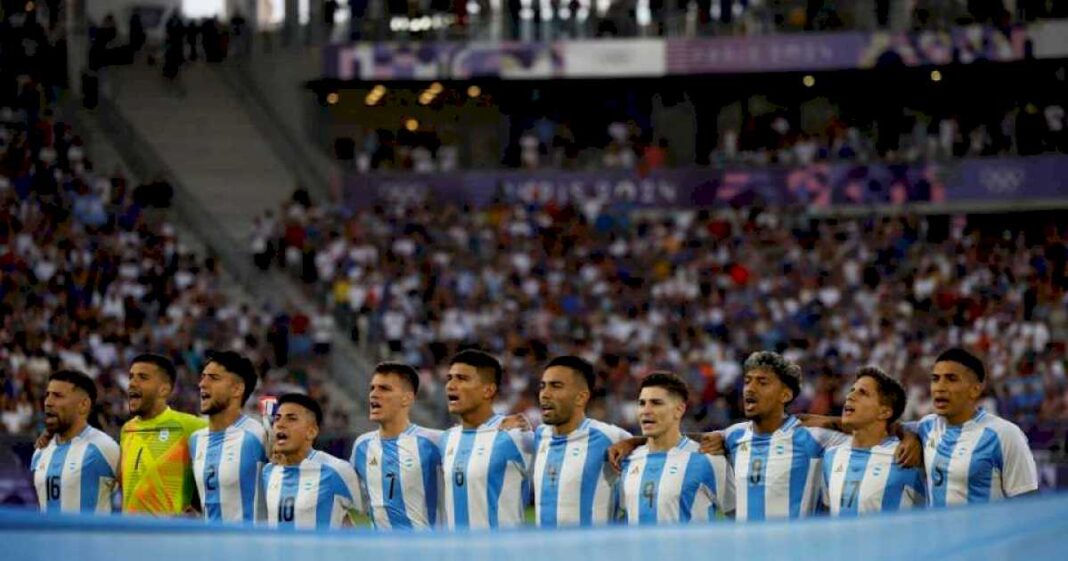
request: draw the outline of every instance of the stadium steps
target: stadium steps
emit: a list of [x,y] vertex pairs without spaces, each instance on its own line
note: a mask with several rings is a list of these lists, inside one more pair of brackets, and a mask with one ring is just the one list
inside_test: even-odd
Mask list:
[[[173,205],[179,221],[217,255],[229,275],[257,301],[274,308],[288,302],[310,314],[315,302],[281,271],[262,272],[254,267],[248,250],[248,234],[253,218],[268,208],[274,208],[291,193],[296,182],[259,135],[240,104],[210,68],[194,65],[183,68],[181,92],[160,77],[158,68],[136,66],[112,68],[107,86],[111,98],[103,98],[93,116],[97,129],[106,136],[136,178],[165,177],[175,189]],[[331,382],[327,391],[352,421],[353,430],[363,431],[369,427],[362,397],[367,385],[359,383],[366,372],[366,362],[343,334],[336,333],[330,363]]]

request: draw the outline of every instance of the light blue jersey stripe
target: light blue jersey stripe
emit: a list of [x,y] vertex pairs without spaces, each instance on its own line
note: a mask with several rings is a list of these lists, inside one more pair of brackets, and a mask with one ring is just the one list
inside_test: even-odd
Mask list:
[[403,485],[400,479],[401,470],[398,449],[397,439],[382,439],[383,458],[382,469],[384,476],[382,480],[382,491],[383,495],[392,508],[387,508],[388,517],[392,528],[411,528],[411,523],[405,513],[405,508],[394,508],[393,505],[405,505]]
[[859,511],[861,485],[863,481],[871,455],[869,450],[854,449],[850,453],[842,496],[839,506],[839,515],[845,517],[856,517]]
[[985,503],[991,501],[991,494],[993,478],[993,469],[983,469],[983,464],[993,458],[994,467],[998,470],[1002,471],[1002,453],[1000,443],[996,433],[989,429],[984,429],[981,437],[973,452],[968,467],[968,503]]
[[[560,481],[563,474],[563,463],[567,446],[568,436],[551,435],[547,456],[545,460],[546,464],[540,485],[541,513],[541,525],[554,528],[557,524],[557,509]],[[592,493],[590,499],[592,503]]]
[[648,453],[646,465],[641,477],[639,507],[639,522],[643,525],[654,525],[658,523],[658,492],[665,461],[667,457],[667,452]]
[[744,482],[747,494],[748,520],[765,520],[765,503],[766,487],[765,482],[770,446],[770,437],[754,435],[751,445],[751,451],[747,481]]
[[222,521],[222,510],[219,479],[219,470],[223,446],[226,436],[225,430],[217,432],[207,432],[207,442],[206,459],[203,473],[205,502],[204,506],[206,518],[213,521]]
[[469,500],[468,493],[469,486],[466,481],[472,450],[477,433],[474,429],[461,431],[459,444],[456,454],[456,462],[452,474],[445,475],[452,478],[448,484],[453,485],[454,513],[455,525],[459,528],[469,527],[469,519],[468,504]]
[[[605,464],[608,449],[613,443],[612,439],[604,433],[595,429],[591,429],[587,438],[587,451],[581,480],[580,499],[580,525],[589,526],[594,523],[593,516],[594,506],[598,485],[604,476]],[[610,512],[615,512],[615,506],[609,506]],[[610,492],[608,501],[612,501]]]
[[934,463],[931,469],[932,505],[942,507],[947,506],[947,491],[950,478],[949,467],[955,446],[961,435],[960,427],[947,427],[944,435],[937,445],[937,451]]
[[441,469],[441,461],[440,452],[436,443],[427,438],[417,437],[417,448],[419,456],[418,460],[422,467],[423,489],[427,512],[428,526],[432,527],[436,525],[439,498],[438,481],[438,475]]
[[61,494],[63,474],[67,455],[71,447],[69,442],[62,445],[58,445],[49,465],[47,473],[47,487],[48,491],[47,498],[47,512],[61,512]]

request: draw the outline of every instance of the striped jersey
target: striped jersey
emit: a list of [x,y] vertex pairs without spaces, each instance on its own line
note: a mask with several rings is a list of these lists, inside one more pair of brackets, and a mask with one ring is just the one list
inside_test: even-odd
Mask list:
[[948,425],[944,417],[935,414],[929,415],[918,421],[905,425],[917,433],[924,446],[924,457],[927,479],[927,503],[932,506],[941,506],[987,502],[1038,490],[1038,484],[1036,464],[1028,444],[1027,438],[1018,426],[980,408],[972,418],[961,426]]
[[452,427],[443,434],[440,444],[443,472],[443,497],[444,523],[449,528],[490,528],[519,526],[524,520],[524,505],[529,492],[528,476],[533,442],[533,433],[516,430],[505,431],[498,428],[504,416],[495,415],[476,429],[465,429],[461,426]]
[[739,521],[778,518],[795,518],[810,515],[816,507],[820,497],[821,465],[825,449],[845,443],[849,435],[823,429],[803,427],[795,416],[789,416],[773,434],[759,434],[751,421],[735,424],[724,431],[725,444],[734,475],[737,506],[736,517]]
[[262,424],[242,414],[236,422],[222,431],[213,432],[206,428],[196,431],[190,438],[190,453],[193,459],[193,469],[198,493],[206,520],[232,522],[262,520],[265,515],[260,477],[262,468],[266,463],[266,431]]
[[366,433],[357,438],[353,446],[350,462],[358,475],[365,503],[373,525],[377,529],[430,529],[436,524],[439,505],[441,454],[438,446],[442,433],[412,424],[397,438],[382,438],[380,431]]
[[542,425],[534,434],[535,456],[533,482],[537,525],[544,527],[603,524],[614,520],[616,508],[613,486],[617,478],[615,472],[606,462],[608,448],[621,440],[632,437],[630,433],[618,427],[586,418],[580,426],[567,435],[556,435],[552,426]]
[[147,421],[137,416],[123,425],[120,437],[121,459],[121,483],[124,513],[143,513],[157,515],[180,515],[190,506],[196,489],[188,440],[193,433],[207,426],[207,421],[195,416],[178,412],[168,407],[161,414]]
[[638,448],[622,463],[620,488],[620,501],[629,524],[651,525],[680,522],[706,522],[715,520],[717,512],[729,513],[734,510],[733,484],[730,480],[729,465],[724,457],[699,454],[697,442],[684,437],[669,451],[651,452],[646,444]]
[[88,426],[67,443],[59,443],[58,437],[53,437],[47,446],[34,452],[31,462],[31,469],[41,512],[64,512],[68,513],[87,512],[110,514],[112,510],[111,496],[116,486],[116,472],[119,460],[119,446],[110,436],[95,428]]
[[284,466],[271,463],[264,467],[262,477],[266,500],[267,522],[270,527],[293,527],[303,529],[340,528],[346,516],[352,520],[354,513],[362,510],[358,479],[355,472],[348,463],[324,452],[313,450],[298,465]]
[[924,480],[922,471],[917,468],[902,468],[893,459],[900,442],[899,438],[891,436],[872,448],[853,448],[851,439],[846,443],[829,449],[825,452],[822,466],[823,476],[823,499],[833,516],[855,516],[859,514],[893,511],[920,506],[925,502]]

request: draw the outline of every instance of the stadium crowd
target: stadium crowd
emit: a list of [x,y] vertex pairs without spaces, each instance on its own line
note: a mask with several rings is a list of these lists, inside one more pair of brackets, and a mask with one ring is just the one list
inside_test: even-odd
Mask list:
[[827,414],[841,409],[848,375],[867,362],[880,365],[907,384],[910,419],[930,410],[926,363],[939,348],[960,343],[984,350],[991,375],[990,407],[1027,427],[1038,421],[1068,420],[1068,378],[1065,371],[1068,336],[1068,242],[1063,223],[1051,218],[1041,236],[1028,236],[1019,228],[972,224],[967,217],[899,217],[815,220],[787,212],[745,211],[712,214],[697,212],[645,215],[610,208],[504,205],[474,211],[446,204],[366,209],[345,217],[297,198],[255,230],[260,267],[278,263],[324,291],[356,339],[366,342],[376,355],[417,364],[428,387],[442,382],[441,361],[464,345],[477,343],[502,357],[509,373],[501,409],[538,415],[535,394],[539,369],[548,356],[577,353],[595,362],[604,396],[596,417],[625,427],[636,425],[636,385],[646,372],[662,369],[680,373],[695,389],[691,420],[702,426],[720,426],[739,417],[741,360],[754,348],[779,349],[804,367],[807,381],[796,410]]
[[[266,308],[238,299],[212,257],[193,248],[173,224],[168,209],[173,189],[161,179],[135,185],[120,172],[95,168],[84,139],[55,113],[57,87],[65,77],[49,74],[58,36],[36,21],[35,12],[7,14],[4,24],[0,82],[0,433],[38,435],[43,427],[42,401],[47,376],[58,368],[73,368],[89,373],[100,387],[99,411],[106,427],[114,431],[127,416],[126,395],[130,357],[149,350],[166,354],[179,366],[179,381],[174,406],[192,412],[199,399],[195,382],[209,348],[237,348],[252,358],[263,377],[263,392],[303,389],[328,404],[321,385],[321,358],[330,348],[312,328],[313,319],[284,305]],[[328,407],[328,428],[346,427],[344,415]]]

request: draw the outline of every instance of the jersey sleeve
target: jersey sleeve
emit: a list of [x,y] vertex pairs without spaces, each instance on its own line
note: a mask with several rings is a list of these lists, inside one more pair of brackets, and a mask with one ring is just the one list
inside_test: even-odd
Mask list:
[[516,449],[516,455],[510,460],[524,473],[524,477],[529,481],[532,477],[534,442],[534,435],[533,431],[524,431],[517,429],[506,431],[506,433],[514,444]]
[[805,427],[816,443],[821,448],[821,452],[827,449],[844,444],[849,441],[849,435],[844,433],[827,429],[810,427]]
[[911,476],[904,490],[905,493],[910,500],[913,508],[922,507],[926,505],[926,488],[923,469],[910,469]]
[[336,469],[344,489],[350,498],[351,502],[350,508],[357,512],[364,512],[365,508],[359,478],[352,466],[340,461]]
[[823,457],[821,465],[821,475],[819,479],[820,498],[823,505],[829,509],[830,505],[829,489],[832,470],[836,453],[836,448],[830,448],[825,451]]
[[922,444],[926,445],[927,439],[933,427],[937,417],[933,415],[928,415],[917,421],[913,421],[902,423],[904,429],[917,435]]
[[1026,435],[1015,425],[1010,425],[1006,428],[998,431],[999,442],[1001,447],[1001,464],[1003,492],[1006,497],[1012,497],[1038,490],[1038,484],[1037,467],[1029,446]]
[[731,466],[726,457],[705,455],[708,463],[712,487],[715,503],[719,511],[726,515],[730,516],[734,513],[736,500],[735,496],[734,479]]
[[42,453],[42,449],[35,449],[33,453],[31,458],[30,469],[31,473],[35,471],[36,469]]

